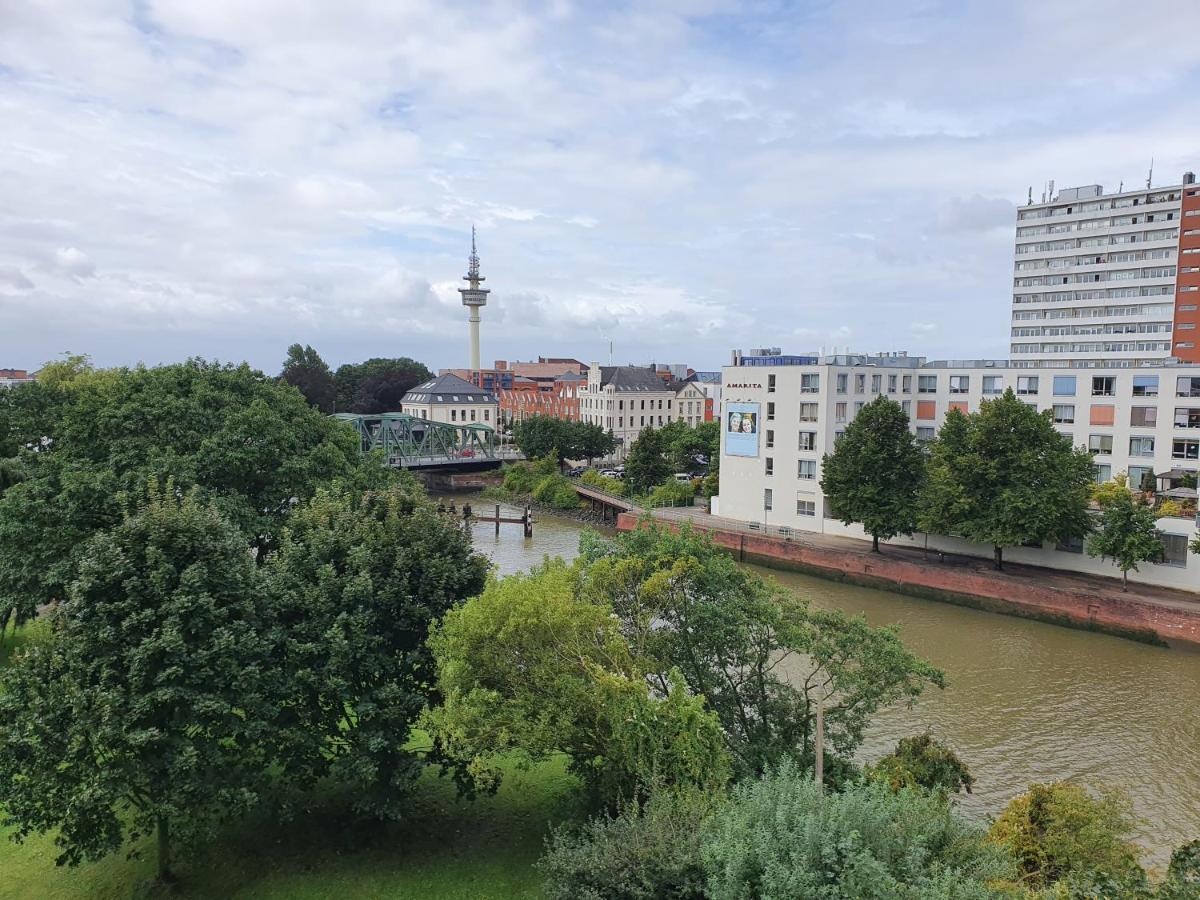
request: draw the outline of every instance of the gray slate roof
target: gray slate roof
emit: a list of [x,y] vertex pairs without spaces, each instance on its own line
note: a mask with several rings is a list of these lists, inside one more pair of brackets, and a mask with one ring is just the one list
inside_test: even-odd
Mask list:
[[497,402],[494,395],[453,374],[443,374],[413,388],[403,398],[403,403],[444,404],[459,404],[463,403],[482,404]]
[[601,366],[601,386],[611,385],[616,392],[671,392],[672,390],[662,379],[648,369],[634,366]]

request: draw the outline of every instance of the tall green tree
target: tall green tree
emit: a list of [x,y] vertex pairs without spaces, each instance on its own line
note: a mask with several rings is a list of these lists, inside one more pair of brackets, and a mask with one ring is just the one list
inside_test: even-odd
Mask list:
[[290,346],[280,375],[280,380],[297,388],[309,404],[324,413],[328,414],[334,412],[335,394],[334,377],[329,367],[316,351],[309,345],[302,346],[298,343]]
[[543,415],[537,415],[514,421],[512,428],[513,441],[528,459],[542,458],[551,456],[559,462],[572,457],[575,440],[568,422],[551,416]]
[[666,449],[669,464],[672,471],[694,473],[715,467],[719,459],[719,422],[702,423],[694,427],[681,420],[675,420],[660,429]]
[[354,431],[308,406],[298,393],[249,368],[193,360],[183,364],[127,370],[109,370],[68,385],[52,398],[16,410],[0,405],[0,431],[20,445],[24,478],[0,495],[0,601],[27,611],[65,596],[79,549],[91,534],[122,521],[123,496],[137,496],[151,477],[173,477],[181,491],[196,487],[245,533],[247,542],[260,550],[272,546],[294,504],[313,495],[318,487],[339,479],[377,482],[392,477],[376,460],[362,457]]
[[375,414],[397,410],[399,398],[416,386],[433,377],[429,369],[423,364],[408,357],[394,358],[371,358],[363,362],[339,366],[334,375],[336,390],[336,407],[338,412],[352,412],[366,414]]
[[912,533],[917,527],[918,500],[924,478],[925,458],[909,427],[909,418],[899,403],[881,395],[860,410],[837,443],[833,453],[823,457],[821,487],[837,515],[845,524],[860,523],[872,539],[872,550],[878,553],[880,540],[888,540],[898,535]]
[[660,431],[648,425],[631,444],[625,463],[625,480],[634,493],[646,493],[665,481],[673,471],[666,457],[667,447]]
[[0,808],[18,840],[36,832],[55,831],[60,864],[96,859],[147,833],[158,834],[158,875],[168,877],[173,845],[209,836],[218,820],[237,814],[255,803],[264,777],[275,705],[268,671],[270,647],[263,622],[258,575],[242,534],[212,505],[203,503],[195,491],[179,500],[175,484],[150,484],[146,500],[121,523],[87,540],[67,602],[52,623],[52,640],[34,644],[4,672],[0,684]]
[[1086,450],[1073,448],[1069,438],[1054,430],[1050,410],[1038,413],[1016,397],[1010,388],[1001,398],[983,402],[979,411],[968,415],[950,409],[931,450],[918,525],[924,531],[957,536],[994,547],[995,568],[1002,568],[1004,546],[1083,537],[1090,529],[1088,505],[1095,468]]
[[358,810],[378,817],[398,818],[404,797],[420,770],[420,759],[406,747],[412,725],[430,698],[433,671],[426,640],[431,623],[484,586],[487,560],[473,552],[469,537],[435,509],[413,483],[376,491],[321,491],[291,516],[279,547],[264,567],[278,643],[274,671],[287,692],[280,706],[280,732],[289,736],[283,753],[285,774],[302,787],[325,775],[353,788]]
[[1122,490],[1112,495],[1103,506],[1096,531],[1087,538],[1086,549],[1090,556],[1111,559],[1122,573],[1122,590],[1127,591],[1128,571],[1137,571],[1140,563],[1157,561],[1162,558],[1163,547],[1157,530],[1155,514],[1152,508],[1135,500],[1128,490]]
[[585,600],[610,605],[641,667],[659,691],[666,691],[672,670],[680,673],[690,691],[703,697],[719,718],[738,773],[761,773],[787,755],[810,765],[813,760],[817,701],[824,702],[830,780],[844,774],[873,714],[890,704],[914,701],[928,685],[944,686],[944,673],[907,651],[894,628],[872,628],[860,617],[812,607],[794,595],[768,583],[687,527],[677,534],[648,525],[608,542],[591,534],[581,541],[579,593]]

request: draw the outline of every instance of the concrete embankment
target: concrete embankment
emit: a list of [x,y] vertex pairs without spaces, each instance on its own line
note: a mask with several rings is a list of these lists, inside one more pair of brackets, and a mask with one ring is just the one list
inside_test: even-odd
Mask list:
[[[889,546],[882,554],[871,553],[868,542],[820,536],[789,539],[730,530],[694,521],[695,530],[709,533],[716,544],[733,552],[740,560],[898,592],[914,596],[1073,627],[1103,632],[1158,645],[1177,643],[1200,647],[1200,598],[1178,591],[1132,586],[1129,593],[1121,592],[1119,581],[1009,564],[1002,573],[992,570],[984,560],[959,556],[948,562],[926,561],[919,552]],[[618,530],[635,530],[643,519],[630,512],[618,517]],[[655,524],[675,530],[679,522],[659,520]]]

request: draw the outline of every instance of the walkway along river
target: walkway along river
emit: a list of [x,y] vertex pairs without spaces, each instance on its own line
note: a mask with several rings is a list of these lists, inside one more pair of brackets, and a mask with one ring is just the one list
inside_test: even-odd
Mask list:
[[[1145,863],[1162,868],[1173,846],[1200,836],[1200,652],[1153,647],[1118,638],[914,598],[798,574],[752,567],[817,605],[862,614],[873,624],[900,623],[906,645],[946,671],[950,684],[943,692],[932,688],[913,709],[892,708],[879,715],[863,747],[862,758],[870,761],[891,750],[898,738],[928,728],[955,747],[977,777],[975,793],[960,802],[964,813],[982,818],[995,812],[1030,782],[1071,778],[1095,787],[1114,786],[1127,790],[1142,821],[1136,837],[1148,852]],[[520,530],[475,529],[474,542],[502,574],[527,569],[547,555],[574,558],[582,523],[539,514],[534,539],[523,540]]]

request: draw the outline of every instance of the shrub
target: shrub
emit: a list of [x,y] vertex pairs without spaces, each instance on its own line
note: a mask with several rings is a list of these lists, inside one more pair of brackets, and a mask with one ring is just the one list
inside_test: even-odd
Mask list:
[[672,480],[658,486],[650,493],[650,506],[685,506],[691,504],[695,494],[695,490],[692,482],[681,482]]
[[547,841],[546,852],[537,865],[546,878],[545,894],[551,900],[637,900],[655,898],[675,898],[679,900],[704,897],[704,875],[700,860],[701,838],[712,814],[713,801],[700,791],[656,791],[644,805],[623,804],[616,815],[598,817],[577,828],[563,827],[555,830]]
[[1021,882],[1030,888],[1043,888],[1068,879],[1092,878],[1100,874],[1123,882],[1141,871],[1137,861],[1137,851],[1127,839],[1133,825],[1127,802],[1120,794],[1110,793],[1095,797],[1081,786],[1065,782],[1049,784],[1035,784],[1008,804],[989,830],[989,839],[1007,850],[1016,861]]
[[508,467],[505,471],[503,485],[505,490],[514,494],[528,494],[534,489],[538,479],[529,463],[518,463]]
[[940,898],[984,898],[996,896],[987,882],[1006,876],[1012,866],[999,848],[989,847],[982,833],[960,821],[943,799],[907,789],[894,792],[882,783],[860,783],[840,793],[820,795],[808,775],[787,761],[778,770],[758,780],[742,783],[716,812],[701,846],[709,896],[716,900],[741,900],[758,897],[865,898],[920,900]]
[[1155,511],[1155,518],[1174,517],[1180,517],[1183,513],[1183,506],[1175,500],[1167,499],[1161,502]]
[[574,509],[580,506],[580,499],[569,479],[561,475],[547,475],[540,480],[533,489],[532,494],[535,500],[558,509]]
[[589,469],[583,473],[580,479],[584,484],[601,489],[613,494],[624,496],[626,492],[625,483],[619,479],[615,479],[603,476],[593,469]]
[[953,793],[963,790],[970,794],[974,781],[967,767],[951,748],[938,741],[927,732],[917,736],[901,739],[895,750],[867,770],[867,777],[887,783],[892,790],[899,790],[906,787]]

